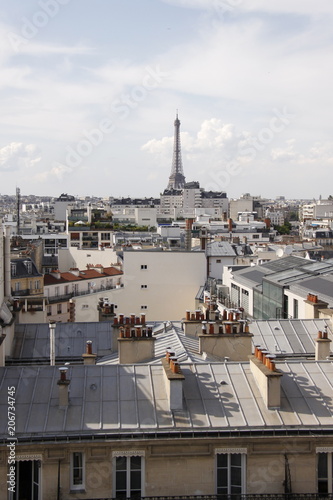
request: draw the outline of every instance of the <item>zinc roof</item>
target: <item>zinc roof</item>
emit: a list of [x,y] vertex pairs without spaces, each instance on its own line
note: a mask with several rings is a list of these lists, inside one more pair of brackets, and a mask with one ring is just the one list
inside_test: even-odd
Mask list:
[[[38,434],[38,438],[78,435],[82,436],[120,434],[127,431],[138,432],[173,430],[205,431],[210,430],[229,431],[242,429],[253,430],[272,428],[311,428],[315,429],[332,427],[333,407],[333,363],[329,361],[286,361],[277,364],[283,375],[281,379],[281,408],[272,410],[267,410],[247,362],[211,363],[186,363],[181,367],[185,379],[183,385],[183,409],[179,411],[170,411],[162,364],[153,365],[69,366],[67,377],[70,381],[69,406],[59,408],[58,385],[59,371],[57,367],[0,367],[0,413],[6,415],[8,386],[15,386],[16,438],[32,438]],[[0,435],[7,439],[7,420],[0,419]]]

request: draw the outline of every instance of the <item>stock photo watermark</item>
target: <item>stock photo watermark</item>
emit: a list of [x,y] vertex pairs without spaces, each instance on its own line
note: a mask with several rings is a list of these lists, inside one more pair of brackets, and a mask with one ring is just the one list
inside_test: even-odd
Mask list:
[[83,159],[89,156],[95,148],[101,145],[104,140],[106,135],[110,135],[116,128],[117,120],[124,120],[129,116],[132,110],[137,108],[139,104],[145,100],[150,92],[156,89],[169,74],[161,70],[159,66],[153,68],[148,65],[145,69],[146,72],[142,79],[141,84],[133,86],[129,92],[122,94],[115,100],[111,104],[110,108],[112,113],[112,117],[106,116],[100,120],[97,127],[82,132],[83,138],[74,147],[70,146],[66,146],[66,156],[64,165],[70,168],[78,167],[82,163]]
[[34,14],[29,18],[24,16],[21,20],[22,23],[20,29],[20,33],[8,32],[7,36],[14,52],[19,52],[27,43],[37,36],[40,30],[46,27],[51,19],[57,16],[60,11],[61,7],[66,5],[72,0],[39,0],[38,3],[40,9],[34,12]]
[[8,453],[8,461],[9,471],[7,474],[7,488],[10,493],[15,493],[16,489],[16,470],[15,466],[16,456],[16,444],[17,438],[15,437],[16,409],[15,402],[15,398],[16,390],[15,386],[8,386],[7,413],[8,421],[7,426],[8,434],[7,441],[9,441],[7,445]]
[[[286,107],[281,108],[283,109],[273,108],[273,115],[270,119],[267,126],[260,129],[256,136],[248,137],[246,146],[239,149],[239,155],[252,162],[257,156],[257,154],[263,152],[276,136],[278,134],[284,131],[291,122],[295,115],[289,113]],[[207,184],[205,189],[214,191],[225,190],[233,179],[243,172],[243,167],[235,161],[231,161],[226,164],[225,168],[217,172],[210,172],[209,176],[212,181]]]
[[223,19],[226,14],[230,14],[231,13],[243,3],[243,0],[213,0],[212,9],[215,14],[220,18]]

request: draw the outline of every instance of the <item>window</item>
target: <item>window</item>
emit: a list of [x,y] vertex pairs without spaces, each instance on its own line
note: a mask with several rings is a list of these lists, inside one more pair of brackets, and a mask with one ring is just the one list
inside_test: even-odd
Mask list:
[[85,475],[84,458],[84,454],[81,452],[73,452],[71,455],[71,478],[70,484],[71,490],[85,490]]
[[26,268],[28,274],[31,274],[32,272],[32,262],[30,261],[24,261],[24,264]]
[[50,316],[52,313],[52,306],[47,306],[47,316]]
[[145,493],[142,491],[144,482],[143,473],[143,456],[133,455],[131,456],[115,456],[113,460],[114,482],[113,480],[114,486],[113,496],[118,499],[135,498],[141,498]]
[[293,300],[294,316],[293,316],[296,320],[298,317],[298,300],[296,299]]
[[62,312],[62,304],[57,304],[57,314],[61,314]]
[[18,291],[20,291],[20,284],[21,283],[17,282],[15,284],[15,289],[16,293]]
[[257,234],[253,234],[252,238],[253,236],[253,239],[259,239],[259,236],[261,235]]
[[11,263],[11,276],[16,276],[16,263]]
[[141,285],[141,289],[147,289],[147,285]]
[[332,452],[319,452],[317,455],[318,487],[318,493],[321,494],[333,493],[333,469],[332,456]]
[[147,269],[147,265],[141,265],[141,270],[146,269]]
[[[238,494],[240,495],[245,493],[245,476],[246,454],[246,450],[240,450],[220,452],[217,449],[216,456],[216,491],[217,495],[225,495]],[[238,451],[244,451],[239,453]]]
[[221,263],[221,259],[217,259],[216,262],[217,263]]
[[38,290],[40,288],[40,284],[39,280],[36,280],[35,283],[35,290]]

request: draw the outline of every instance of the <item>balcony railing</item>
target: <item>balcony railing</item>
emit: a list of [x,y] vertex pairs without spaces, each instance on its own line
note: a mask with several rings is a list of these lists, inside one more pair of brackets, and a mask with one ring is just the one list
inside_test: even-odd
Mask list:
[[48,301],[51,305],[51,303],[64,302],[74,297],[93,294],[106,292],[104,291],[109,290],[110,290],[122,287],[125,285],[121,284],[119,285],[105,285],[104,287],[96,288],[89,290],[77,291],[73,291],[67,294],[55,296],[50,296],[48,297]]
[[311,494],[291,493],[287,494],[281,493],[269,493],[267,494],[242,494],[208,495],[188,496],[184,495],[178,496],[165,496],[143,497],[134,495],[131,497],[119,496],[97,499],[100,500],[333,500],[333,494]]
[[33,288],[31,289],[11,290],[11,293],[13,297],[26,297],[30,296],[35,297],[33,296],[39,295],[43,293],[43,291],[41,288],[35,289],[37,288]]

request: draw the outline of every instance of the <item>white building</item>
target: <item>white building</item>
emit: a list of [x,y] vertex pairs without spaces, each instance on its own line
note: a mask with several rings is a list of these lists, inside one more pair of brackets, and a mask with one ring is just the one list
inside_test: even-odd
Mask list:
[[195,304],[195,298],[201,286],[205,285],[206,277],[206,258],[204,252],[168,251],[123,251],[123,279],[124,287],[117,291],[115,299],[110,300],[117,304],[118,313],[133,313],[137,315],[146,312],[150,320],[166,320],[182,318],[185,310],[193,308]]

